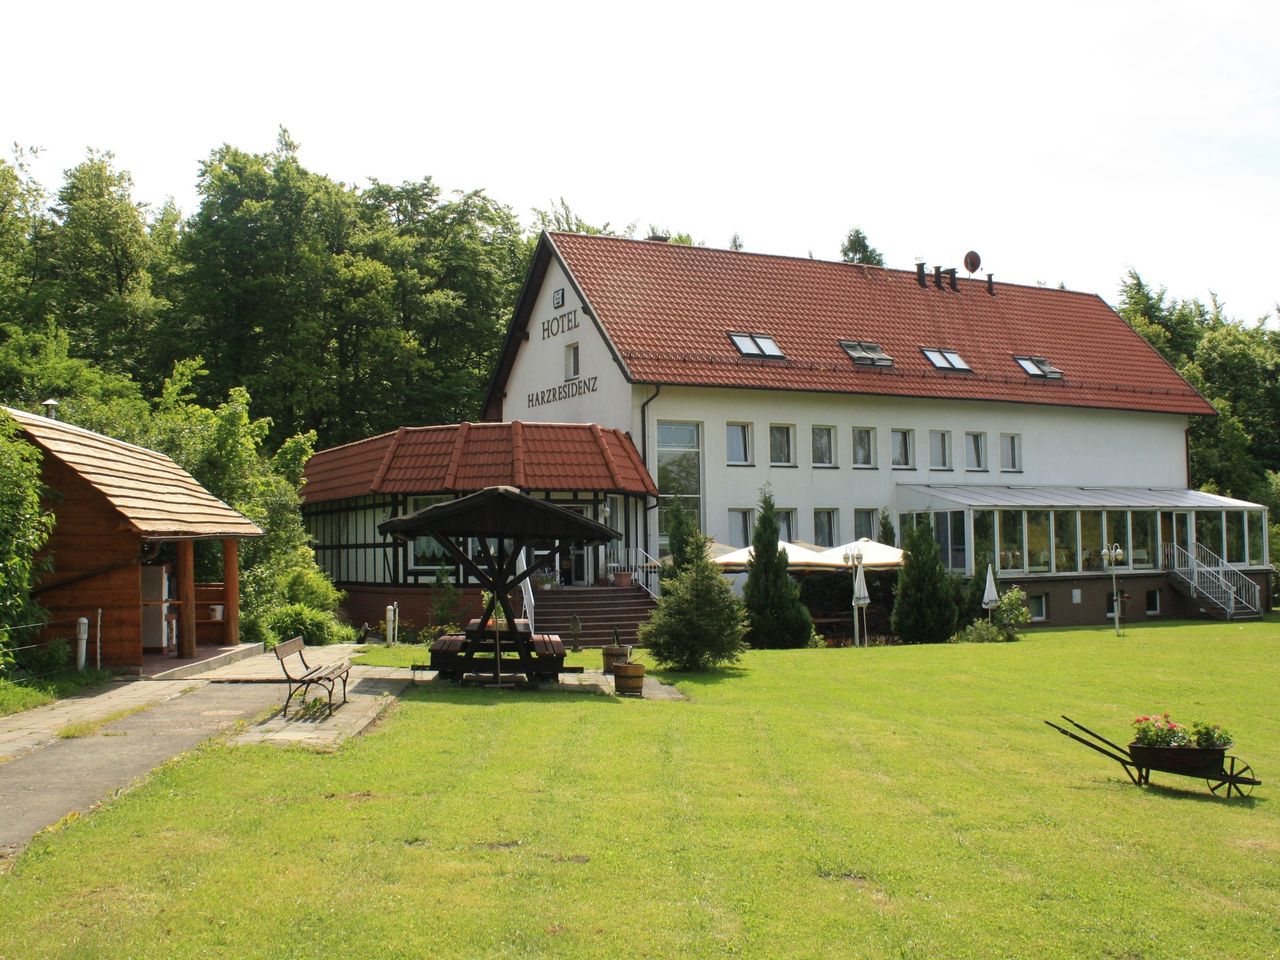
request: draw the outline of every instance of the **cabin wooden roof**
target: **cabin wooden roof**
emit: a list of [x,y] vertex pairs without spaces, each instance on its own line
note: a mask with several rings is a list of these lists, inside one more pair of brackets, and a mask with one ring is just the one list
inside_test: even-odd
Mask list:
[[66,423],[6,407],[0,408],[17,422],[23,434],[47,455],[58,460],[101,493],[129,527],[147,539],[188,539],[261,536],[264,531],[203,488],[193,477],[165,455]]
[[656,495],[657,490],[627,434],[593,424],[545,423],[515,421],[411,427],[318,452],[307,463],[302,498],[307,504],[377,493],[468,493],[494,486],[509,486],[522,490],[626,493]]

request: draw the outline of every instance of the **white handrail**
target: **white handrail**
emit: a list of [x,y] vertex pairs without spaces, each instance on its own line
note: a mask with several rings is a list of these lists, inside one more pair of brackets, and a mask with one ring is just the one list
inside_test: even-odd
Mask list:
[[1196,558],[1199,563],[1208,565],[1214,568],[1220,577],[1228,583],[1243,603],[1253,611],[1260,612],[1261,608],[1260,588],[1257,583],[1250,579],[1223,559],[1197,542],[1194,546],[1196,550]]
[[[530,634],[536,633],[534,608],[535,604],[534,593],[531,582],[531,578],[525,578],[521,584],[521,590],[524,603],[524,618],[528,621]],[[516,571],[518,575],[524,573],[527,568],[523,549],[516,558]]]
[[1214,554],[1198,543],[1193,554],[1177,544],[1165,543],[1164,548],[1165,568],[1175,573],[1189,585],[1193,595],[1203,595],[1224,610],[1229,618],[1235,615],[1240,607],[1250,613],[1260,612],[1260,594],[1257,584],[1227,565]]
[[634,583],[642,588],[656,599],[659,593],[659,573],[662,564],[638,547],[623,548],[611,543],[605,552],[610,573],[629,572]]

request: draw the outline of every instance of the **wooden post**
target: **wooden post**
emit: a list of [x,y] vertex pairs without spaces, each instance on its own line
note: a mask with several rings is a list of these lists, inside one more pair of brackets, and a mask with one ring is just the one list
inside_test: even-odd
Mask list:
[[232,647],[240,642],[239,631],[239,586],[238,539],[226,538],[223,542],[224,572],[223,580],[224,586],[224,644]]
[[179,540],[176,544],[176,557],[179,609],[179,658],[192,658],[196,656],[196,607],[194,573],[194,545],[192,540]]

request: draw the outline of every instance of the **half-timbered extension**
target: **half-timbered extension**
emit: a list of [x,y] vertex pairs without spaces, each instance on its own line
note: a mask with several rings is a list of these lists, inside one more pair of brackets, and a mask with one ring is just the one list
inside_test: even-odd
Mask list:
[[378,523],[492,486],[506,485],[574,510],[619,532],[623,537],[615,546],[571,549],[558,575],[563,585],[580,586],[605,581],[617,570],[643,566],[636,559],[648,511],[658,492],[627,434],[593,424],[524,423],[516,422],[410,427],[315,453],[305,469],[303,520],[314,541],[318,563],[348,595],[345,609],[353,623],[379,623],[388,604],[400,602],[402,618],[421,626],[429,620],[430,587],[445,578],[467,591],[467,608],[475,607],[478,593],[432,539],[423,537],[407,543],[378,535]]
[[[238,539],[262,535],[257,526],[208,492],[167,456],[62,422],[8,408],[1,408],[18,423],[21,435],[43,453],[42,477],[56,521],[46,551],[52,558],[52,569],[35,585],[35,599],[50,612],[52,622],[65,625],[50,632],[68,636],[66,622],[88,616],[95,627],[101,609],[102,665],[141,670],[145,651],[194,658],[198,644],[231,645],[239,644],[239,588]],[[195,542],[222,541],[223,577],[222,583],[195,583]]]

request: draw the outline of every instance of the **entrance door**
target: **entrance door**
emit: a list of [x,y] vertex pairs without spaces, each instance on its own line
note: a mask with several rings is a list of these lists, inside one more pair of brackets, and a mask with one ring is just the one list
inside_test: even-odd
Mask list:
[[1192,550],[1193,516],[1191,512],[1183,511],[1162,511],[1161,516],[1161,540],[1163,544],[1175,544],[1189,554]]
[[[572,545],[569,551],[567,564],[562,571],[562,580],[567,580],[568,585],[579,586],[592,584],[592,555],[594,551],[589,550],[580,542]],[[584,506],[573,506],[565,504],[559,504],[566,508],[585,517],[588,513],[588,508]]]

